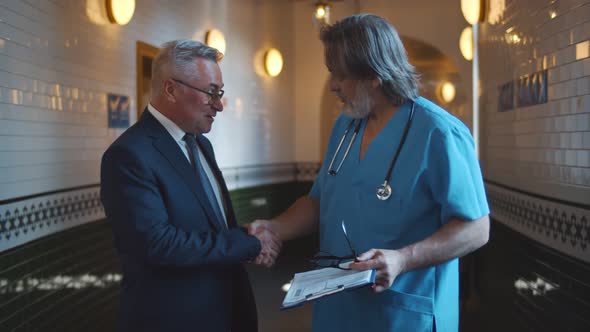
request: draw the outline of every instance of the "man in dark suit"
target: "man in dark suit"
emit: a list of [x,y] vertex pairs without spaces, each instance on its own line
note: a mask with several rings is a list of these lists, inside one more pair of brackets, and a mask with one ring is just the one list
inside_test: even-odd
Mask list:
[[202,134],[210,131],[216,114],[222,111],[223,80],[218,63],[222,56],[217,50],[192,40],[177,40],[165,44],[153,63],[150,103],[137,123],[124,132],[108,149],[103,156],[101,168],[101,197],[107,217],[112,226],[123,273],[118,331],[218,331],[222,332],[257,331],[256,307],[247,274],[241,263],[251,261],[266,265],[272,264],[280,249],[280,243],[270,231],[250,235],[237,225],[227,188],[216,162],[211,144]]

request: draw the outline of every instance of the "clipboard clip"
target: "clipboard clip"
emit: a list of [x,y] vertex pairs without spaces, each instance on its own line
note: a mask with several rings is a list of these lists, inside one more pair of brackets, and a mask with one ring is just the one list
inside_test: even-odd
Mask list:
[[327,295],[331,294],[336,293],[344,289],[344,285],[339,285],[335,288],[326,290],[322,292],[316,293],[307,294],[305,297],[305,300],[308,301],[316,299],[321,297]]

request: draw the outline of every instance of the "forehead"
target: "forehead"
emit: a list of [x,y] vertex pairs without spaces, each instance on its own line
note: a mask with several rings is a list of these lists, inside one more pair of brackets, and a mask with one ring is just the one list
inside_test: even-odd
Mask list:
[[194,79],[201,83],[211,85],[215,85],[219,87],[223,87],[223,83],[222,74],[219,65],[214,61],[206,59],[199,58],[195,60],[195,65],[193,68],[194,72],[190,75]]

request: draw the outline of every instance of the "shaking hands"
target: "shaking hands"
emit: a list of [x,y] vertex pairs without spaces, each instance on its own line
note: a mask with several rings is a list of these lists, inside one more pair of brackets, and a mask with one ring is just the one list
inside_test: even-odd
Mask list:
[[282,242],[277,235],[272,229],[272,223],[268,220],[256,220],[246,226],[249,234],[256,237],[261,243],[262,248],[259,254],[254,261],[255,264],[271,267],[275,262],[280,252],[282,246]]

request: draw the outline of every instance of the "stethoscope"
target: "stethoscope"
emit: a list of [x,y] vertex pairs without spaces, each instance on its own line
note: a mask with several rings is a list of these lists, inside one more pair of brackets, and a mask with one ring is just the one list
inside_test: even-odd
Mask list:
[[[347,126],[339,143],[328,168],[328,175],[334,176],[338,173],[349,152],[354,141],[360,129],[362,119],[353,119]],[[411,100],[412,106],[405,127],[403,135],[394,157],[391,162],[383,183],[376,188],[376,195],[378,199],[384,201],[390,198],[392,191],[389,181],[392,172],[408,134],[414,115],[414,102]],[[335,170],[333,169],[333,165],[347,136],[355,121],[358,121],[353,132],[352,137],[346,149],[343,157]]]

